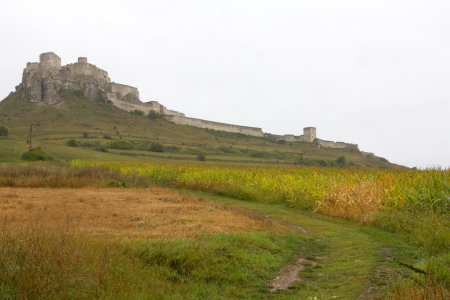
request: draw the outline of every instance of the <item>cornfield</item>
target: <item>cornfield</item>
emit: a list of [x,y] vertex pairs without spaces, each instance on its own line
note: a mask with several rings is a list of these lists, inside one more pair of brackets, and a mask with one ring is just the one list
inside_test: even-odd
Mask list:
[[353,220],[362,223],[371,223],[375,212],[397,209],[427,211],[440,214],[448,214],[450,207],[450,170],[432,169],[428,170],[390,169],[311,168],[244,167],[182,164],[159,164],[116,162],[98,162],[77,160],[71,163],[76,167],[103,168],[127,174],[131,174],[150,177],[158,183],[183,188],[216,193],[244,200],[272,203],[285,203],[290,206],[314,210],[324,214]]

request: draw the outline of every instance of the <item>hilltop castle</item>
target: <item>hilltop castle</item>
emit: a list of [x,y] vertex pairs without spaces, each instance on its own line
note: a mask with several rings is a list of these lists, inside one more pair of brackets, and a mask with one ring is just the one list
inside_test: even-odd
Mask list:
[[258,137],[266,137],[287,142],[304,142],[313,143],[320,147],[359,150],[357,145],[341,142],[326,141],[316,138],[316,128],[312,127],[303,128],[303,135],[275,135],[263,132],[261,128],[234,125],[187,117],[182,113],[170,110],[156,101],[142,102],[139,97],[139,90],[135,87],[116,83],[111,81],[107,72],[88,62],[87,57],[79,57],[77,63],[61,66],[61,58],[53,52],[41,53],[39,62],[27,63],[26,67],[23,72],[22,82],[20,86],[24,91],[23,97],[29,101],[54,105],[62,101],[63,90],[75,90],[80,91],[87,97],[94,100],[100,97],[119,108],[128,111],[141,111],[147,115],[151,110],[162,115],[166,120],[177,124],[243,134]]

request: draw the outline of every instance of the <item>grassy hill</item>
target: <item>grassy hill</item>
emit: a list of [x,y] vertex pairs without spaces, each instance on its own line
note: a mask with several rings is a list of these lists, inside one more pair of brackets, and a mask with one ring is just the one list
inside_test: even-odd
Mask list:
[[8,125],[10,133],[9,137],[0,137],[0,162],[19,162],[21,155],[28,147],[30,125],[33,125],[32,134],[32,147],[39,146],[56,159],[83,159],[143,161],[186,160],[195,161],[204,157],[206,162],[237,164],[277,164],[329,166],[344,165],[367,167],[395,167],[383,158],[364,155],[358,152],[339,149],[319,149],[308,143],[291,143],[281,144],[274,140],[174,124],[160,118],[152,119],[146,116],[130,113],[117,108],[100,99],[93,101],[86,98],[79,92],[67,92],[62,103],[54,106],[38,103],[33,103],[22,99],[19,91],[11,94],[0,103],[0,123]]

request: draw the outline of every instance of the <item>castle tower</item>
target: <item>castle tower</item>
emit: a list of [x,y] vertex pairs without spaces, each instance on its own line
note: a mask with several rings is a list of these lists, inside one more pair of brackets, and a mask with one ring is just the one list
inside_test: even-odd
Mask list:
[[87,63],[88,61],[86,57],[78,57],[78,63]]
[[303,130],[303,134],[306,142],[308,142],[312,143],[317,136],[316,133],[316,128],[314,127],[305,127]]
[[40,66],[42,71],[44,72],[48,72],[53,73],[58,72],[61,67],[61,59],[59,56],[52,52],[48,52],[46,53],[42,53],[40,56]]

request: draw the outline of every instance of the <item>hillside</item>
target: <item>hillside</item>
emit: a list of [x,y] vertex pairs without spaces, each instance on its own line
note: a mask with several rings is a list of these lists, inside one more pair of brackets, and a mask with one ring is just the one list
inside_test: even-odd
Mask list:
[[[166,160],[189,160],[196,161],[200,155],[205,157],[205,162],[263,164],[315,165],[332,166],[346,165],[366,167],[396,167],[383,158],[364,155],[359,152],[340,149],[318,149],[310,143],[291,142],[282,144],[274,140],[174,124],[155,116],[152,119],[144,115],[127,112],[107,103],[103,99],[91,100],[83,96],[81,92],[72,91],[64,94],[64,101],[56,105],[50,105],[23,100],[19,89],[0,102],[0,123],[6,124],[10,130],[10,136],[0,138],[0,162],[16,162],[20,160],[20,154],[27,150],[30,125],[33,125],[32,136],[32,145],[41,147],[56,159],[67,159],[136,160],[143,161]],[[69,140],[73,140],[71,143],[72,147],[67,145]]]

